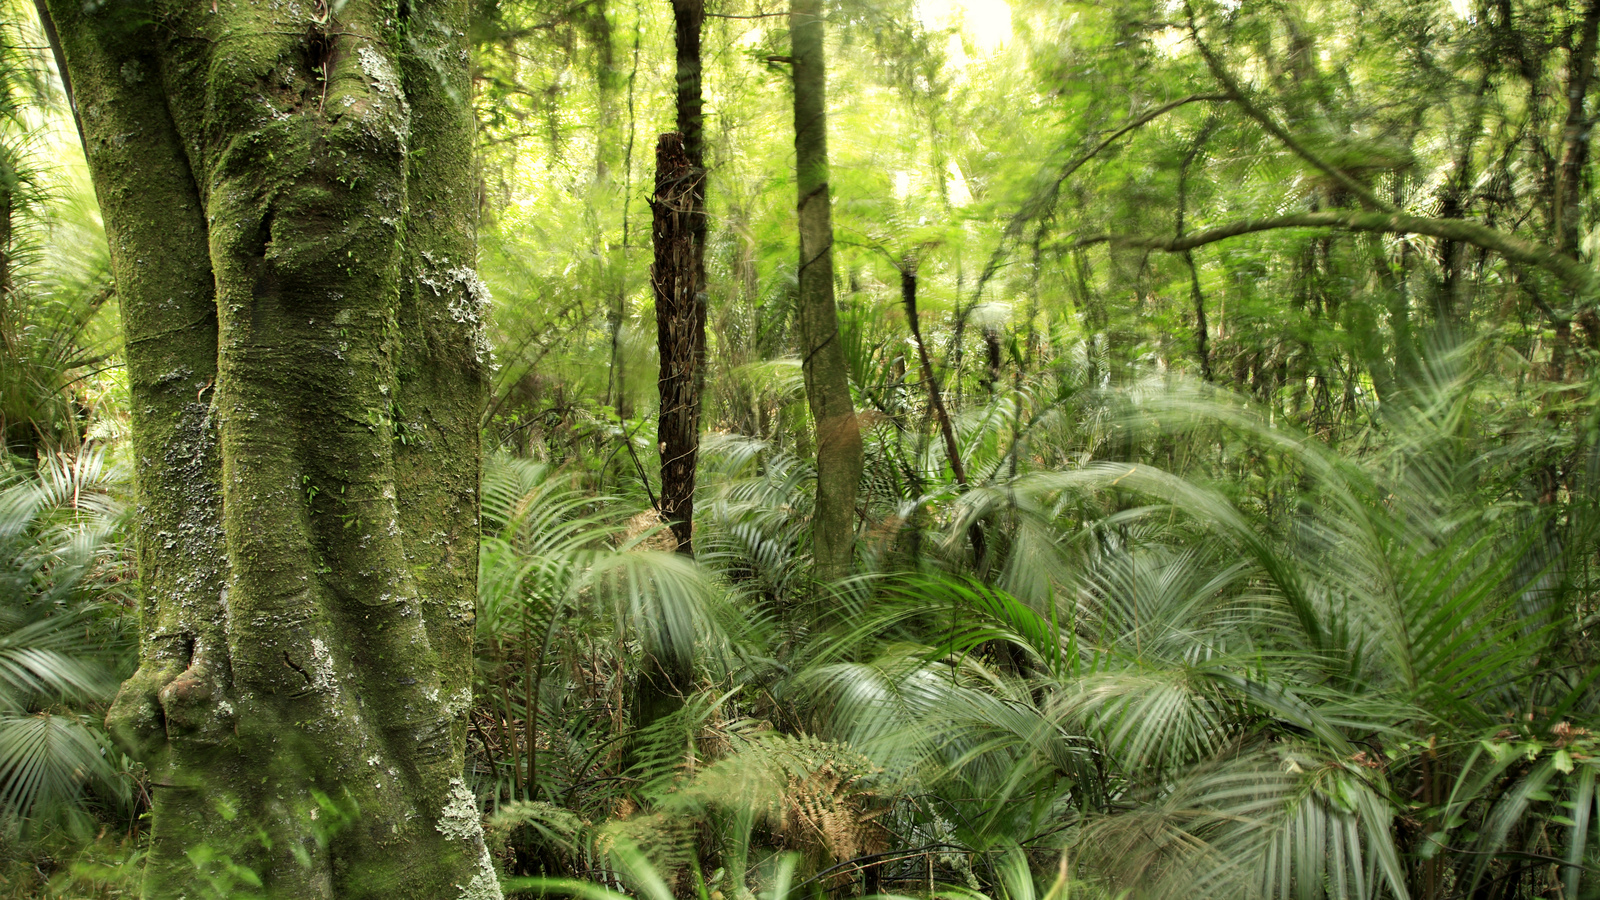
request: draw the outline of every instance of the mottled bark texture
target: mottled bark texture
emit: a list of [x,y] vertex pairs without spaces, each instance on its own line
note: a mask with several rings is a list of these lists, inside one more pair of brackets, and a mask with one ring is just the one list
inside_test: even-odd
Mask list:
[[125,327],[138,493],[138,557],[143,585],[140,668],[120,692],[107,721],[116,735],[148,761],[156,789],[145,896],[199,896],[201,879],[242,892],[255,876],[269,897],[498,898],[472,797],[462,783],[477,557],[478,420],[484,392],[483,287],[474,274],[472,147],[464,0],[275,3],[240,0],[46,0],[72,86],[108,234]]
[[[652,196],[654,261],[651,270],[659,353],[658,388],[659,395],[658,436],[661,484],[660,511],[672,530],[680,553],[692,555],[692,520],[700,418],[700,377],[704,353],[704,293],[696,275],[696,256],[703,256],[703,200],[697,203],[697,194],[702,195],[703,170],[693,164],[685,151],[683,134],[671,131],[658,137],[655,189]],[[694,222],[702,221],[697,243]]]
[[813,525],[813,548],[817,578],[836,581],[850,572],[854,550],[856,497],[863,466],[862,440],[853,406],[835,305],[826,121],[824,30],[821,0],[794,0],[790,15],[795,104],[794,108],[799,227],[798,312],[804,384],[816,430],[818,489]]

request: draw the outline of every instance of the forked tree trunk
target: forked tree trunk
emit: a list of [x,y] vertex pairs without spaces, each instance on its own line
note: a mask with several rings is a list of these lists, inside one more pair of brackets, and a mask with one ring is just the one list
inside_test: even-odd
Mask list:
[[108,725],[149,763],[155,789],[146,896],[198,896],[207,882],[245,891],[251,870],[271,897],[488,898],[500,895],[462,768],[471,683],[477,547],[478,425],[485,387],[484,290],[475,274],[467,4],[462,0],[281,4],[220,0],[91,4],[46,0],[70,78],[110,242],[126,337],[138,495],[138,554],[142,585],[140,667],[115,700]]
[[821,0],[793,0],[790,14],[795,106],[795,135],[799,224],[798,313],[804,383],[816,431],[817,499],[813,522],[813,543],[816,574],[823,581],[836,580],[848,574],[854,556],[855,503],[863,466],[862,441],[851,395],[835,305],[826,121],[826,78]]

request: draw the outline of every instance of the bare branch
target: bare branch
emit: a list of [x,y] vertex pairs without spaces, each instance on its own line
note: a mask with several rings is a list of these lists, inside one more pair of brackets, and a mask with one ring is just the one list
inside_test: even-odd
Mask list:
[[1112,133],[1091,149],[1074,158],[1062,167],[1048,187],[1034,194],[1011,219],[1000,241],[979,279],[974,294],[974,303],[980,298],[987,283],[998,270],[1005,256],[1008,244],[1019,236],[1027,223],[1037,218],[1041,210],[1053,203],[1063,183],[1080,168],[1124,135],[1169,112],[1195,102],[1225,102],[1231,99],[1228,94],[1207,93],[1189,95],[1155,108],[1139,116]]
[[1367,186],[1362,184],[1338,167],[1328,162],[1298,141],[1269,114],[1250,100],[1245,90],[1228,71],[1222,61],[1201,37],[1193,11],[1185,0],[1188,13],[1188,26],[1192,37],[1213,76],[1222,84],[1229,98],[1248,116],[1256,121],[1275,138],[1292,152],[1334,180],[1342,187],[1359,197],[1363,204],[1373,209],[1389,211],[1393,208],[1379,199]]
[[1397,213],[1344,210],[1313,212],[1259,219],[1248,219],[1180,236],[1166,237],[1102,234],[1079,237],[1071,246],[1080,247],[1103,243],[1115,246],[1178,253],[1240,235],[1287,228],[1333,228],[1362,232],[1422,235],[1470,244],[1496,253],[1510,261],[1543,269],[1554,275],[1575,294],[1580,304],[1589,304],[1594,287],[1594,279],[1590,269],[1572,257],[1535,242],[1467,220],[1428,218]]

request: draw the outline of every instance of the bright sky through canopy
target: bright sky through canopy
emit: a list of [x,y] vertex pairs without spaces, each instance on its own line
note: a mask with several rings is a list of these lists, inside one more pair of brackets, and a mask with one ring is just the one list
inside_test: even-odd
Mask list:
[[959,24],[971,39],[980,53],[987,55],[1008,43],[1012,39],[1011,10],[1006,0],[918,0],[916,7],[918,17],[923,26],[930,31]]

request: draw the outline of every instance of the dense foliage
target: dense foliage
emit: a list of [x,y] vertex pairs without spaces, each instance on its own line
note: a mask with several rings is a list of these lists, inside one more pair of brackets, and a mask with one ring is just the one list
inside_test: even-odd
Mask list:
[[[1600,2],[1116,2],[843,0],[828,5],[829,113],[839,332],[865,445],[852,576],[821,582],[811,558],[816,448],[799,353],[788,9],[729,1],[707,6],[704,39],[708,331],[692,559],[659,516],[649,199],[655,136],[674,127],[672,7],[664,2],[505,0],[483,4],[476,25],[483,275],[495,295],[494,390],[485,415],[477,675],[467,768],[508,892],[721,897],[811,895],[1500,898],[1600,896],[1595,565],[1600,526],[1600,324],[1592,262],[1599,218],[1590,154]],[[34,34],[8,29],[0,46],[0,391],[7,460],[0,476],[0,891],[106,897],[133,890],[148,780],[95,724],[127,663],[133,586],[125,565],[118,371],[102,367],[111,288],[71,166],[44,168],[52,95]],[[245,896],[251,880],[196,851],[216,893]],[[335,823],[360,813],[318,796]]]

